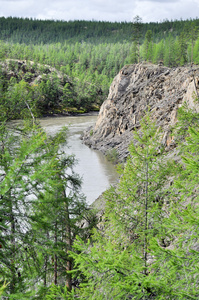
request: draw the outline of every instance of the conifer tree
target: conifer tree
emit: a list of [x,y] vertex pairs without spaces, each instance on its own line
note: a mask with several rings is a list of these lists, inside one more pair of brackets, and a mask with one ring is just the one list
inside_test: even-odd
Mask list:
[[[156,242],[156,246],[154,249],[154,258],[160,267],[159,277],[156,283],[160,288],[159,299],[165,298],[168,299],[197,299],[199,296],[198,288],[199,278],[199,261],[198,257],[199,251],[198,245],[199,237],[198,235],[199,221],[198,217],[199,213],[198,204],[199,196],[199,179],[198,175],[199,171],[199,150],[198,146],[199,140],[199,130],[198,121],[199,117],[198,113],[184,108],[179,111],[179,152],[181,157],[181,161],[175,164],[176,172],[167,210],[168,210],[168,215],[163,222],[166,229],[170,231],[172,237],[170,240],[170,246],[165,248],[160,247],[159,243]],[[181,138],[186,136],[186,140]]]
[[133,19],[132,26],[133,31],[132,33],[133,47],[132,51],[133,51],[132,55],[132,59],[133,59],[132,63],[139,63],[140,61],[140,40],[141,36],[142,20],[139,16],[137,16]]
[[80,254],[72,254],[76,262],[77,269],[82,272],[87,281],[81,285],[80,291],[81,299],[149,299],[156,296],[157,292],[155,282],[155,277],[157,276],[158,268],[153,271],[153,260],[151,254],[151,239],[156,236],[163,243],[166,237],[165,228],[162,228],[162,220],[164,217],[164,212],[162,208],[166,199],[167,190],[165,184],[169,171],[168,162],[165,161],[163,154],[163,148],[160,141],[160,137],[161,133],[154,123],[150,121],[149,114],[141,121],[141,130],[134,133],[134,141],[129,148],[130,155],[128,159],[121,177],[118,189],[112,188],[106,195],[107,205],[105,215],[104,231],[95,231],[91,241],[86,245],[80,240],[77,241],[76,246]]
[[193,53],[195,41],[197,40],[199,34],[199,30],[198,26],[196,26],[194,22],[192,22],[190,27],[189,28],[188,33],[187,33],[191,43],[191,63],[193,63]]
[[152,57],[152,31],[150,30],[148,30],[145,35],[145,38],[143,46],[143,56],[144,60],[149,61],[151,61]]
[[176,66],[177,62],[176,64],[176,52],[175,41],[174,37],[170,34],[168,38],[165,41],[164,58],[164,64],[170,67],[172,67]]
[[68,254],[72,249],[73,240],[77,234],[83,235],[82,234],[83,229],[80,229],[79,225],[84,217],[87,210],[87,207],[84,196],[80,194],[79,190],[81,182],[77,175],[73,173],[71,175],[71,170],[74,164],[74,158],[73,156],[65,158],[59,158],[58,173],[51,178],[53,187],[52,191],[46,193],[33,204],[34,209],[34,213],[31,218],[32,229],[35,242],[34,241],[34,246],[37,252],[37,256],[39,268],[37,277],[43,279],[43,287],[53,283],[62,286],[66,285],[69,291],[72,289],[72,280],[70,272],[72,269],[72,261]]
[[199,38],[198,38],[195,43],[193,50],[193,60],[194,64],[199,64]]
[[156,46],[154,50],[153,57],[153,62],[155,63],[159,63],[161,60],[163,63],[164,58],[164,54],[165,44],[164,40],[162,40],[157,44],[156,45]]
[[180,65],[184,65],[187,61],[187,44],[186,39],[185,32],[181,32],[181,33],[178,40],[179,46],[179,55],[180,53],[179,57]]
[[0,129],[1,156],[0,157],[1,174],[0,189],[1,193],[0,200],[1,222],[4,226],[1,226],[1,239],[3,242],[1,252],[2,257],[1,266],[3,276],[10,282],[9,287],[10,294],[23,291],[25,282],[28,284],[28,270],[33,261],[29,254],[30,241],[28,233],[30,228],[30,222],[29,217],[32,206],[32,202],[42,193],[43,189],[48,188],[50,184],[49,179],[49,174],[56,173],[55,147],[48,153],[45,152],[47,140],[45,133],[35,127],[31,131],[28,129],[19,129],[19,132],[9,130],[3,123]]
[[[81,180],[71,171],[74,164],[74,158],[64,156],[60,149],[60,144],[66,140],[66,129],[53,137],[48,137],[36,122],[21,121],[18,125],[7,122],[7,116],[5,120],[1,115],[0,132],[0,144],[1,150],[0,161],[0,256],[1,278],[9,283],[4,293],[13,299],[30,299],[35,292],[35,284],[43,279],[45,287],[52,283],[51,277],[54,272],[54,284],[65,283],[70,291],[72,285],[71,276],[68,272],[72,267],[68,252],[72,246],[72,240],[76,234],[80,232],[79,225],[86,208],[84,197],[80,195],[79,190]],[[32,118],[31,108],[29,106],[28,112]],[[51,257],[53,262],[49,263]]]

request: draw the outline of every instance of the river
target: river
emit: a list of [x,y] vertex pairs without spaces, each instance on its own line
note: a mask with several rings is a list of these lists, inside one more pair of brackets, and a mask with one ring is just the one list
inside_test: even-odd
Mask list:
[[82,116],[56,117],[50,118],[51,117],[40,119],[41,126],[45,129],[47,133],[54,134],[60,130],[63,126],[67,126],[69,129],[68,140],[67,145],[64,146],[64,151],[68,154],[74,154],[78,162],[74,169],[76,173],[80,175],[82,179],[82,192],[86,197],[88,205],[96,200],[110,185],[115,184],[118,180],[118,175],[114,166],[108,161],[104,155],[98,151],[92,150],[87,146],[83,144],[80,138],[81,135],[84,130],[95,123],[98,115],[84,115]]

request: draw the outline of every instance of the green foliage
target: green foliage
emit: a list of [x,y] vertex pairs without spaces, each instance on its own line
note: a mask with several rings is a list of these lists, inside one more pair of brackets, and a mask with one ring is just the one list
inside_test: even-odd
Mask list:
[[162,222],[164,215],[162,208],[168,192],[165,186],[166,179],[170,173],[170,167],[163,155],[163,149],[160,142],[161,133],[154,123],[151,122],[148,113],[141,123],[141,131],[134,133],[134,140],[135,144],[131,144],[129,149],[130,155],[124,168],[118,188],[111,188],[106,194],[107,205],[104,218],[105,220],[103,232],[95,231],[90,242],[85,245],[80,238],[78,239],[75,246],[79,254],[71,254],[75,260],[78,270],[82,272],[86,280],[81,283],[79,292],[81,299],[142,299],[158,295],[158,286],[156,286],[154,273],[158,272],[158,267],[151,261],[151,247],[153,247],[153,238],[165,240],[167,231],[162,226]]
[[165,46],[164,59],[163,57],[164,64],[170,67],[175,67],[173,66],[177,65],[175,60],[176,56],[175,40],[174,39],[172,35],[168,35],[170,36],[165,40]]
[[[77,253],[71,254],[75,261],[77,270],[83,273],[84,277],[80,277],[80,289],[76,291],[81,299],[160,299],[179,300],[198,299],[199,295],[198,291],[199,277],[198,245],[199,213],[198,208],[199,182],[198,178],[199,162],[198,142],[199,143],[198,113],[182,108],[179,113],[180,120],[178,126],[183,125],[182,131],[176,131],[179,136],[177,140],[179,146],[178,151],[181,155],[182,161],[169,162],[165,156],[160,141],[161,134],[154,124],[150,122],[148,115],[143,119],[141,130],[133,135],[135,144],[131,144],[129,149],[130,155],[124,168],[118,188],[111,188],[106,194],[107,205],[103,221],[103,230],[95,230],[92,237],[86,245],[79,237],[75,244]],[[185,126],[186,128],[186,142],[182,139]],[[172,185],[168,183],[168,179],[172,181]],[[189,120],[195,120],[194,124]]]
[[[161,246],[157,243],[154,249],[156,264],[160,265],[160,277],[162,277],[169,286],[169,299],[195,299],[199,298],[198,287],[199,278],[198,273],[199,260],[198,262],[198,228],[199,224],[198,219],[198,188],[199,184],[198,175],[199,166],[198,161],[199,154],[198,150],[199,132],[198,122],[190,125],[189,121],[193,116],[193,112],[183,108],[180,113],[181,118],[188,128],[186,134],[186,142],[183,142],[180,146],[182,161],[179,165],[175,165],[177,170],[170,199],[169,211],[168,218],[164,219],[163,226],[173,234],[174,240],[170,249],[159,248]],[[189,117],[187,121],[184,116]]]
[[145,39],[143,45],[143,52],[142,56],[144,60],[151,61],[152,61],[152,49],[153,51],[152,46],[153,48],[152,41],[152,31],[150,30],[148,30],[145,36]]
[[184,32],[180,32],[182,33],[180,34],[178,42],[179,46],[178,45],[179,49],[179,57],[180,65],[184,65],[187,61],[187,43],[186,36]]
[[[129,147],[130,155],[124,168],[118,188],[111,188],[106,193],[107,206],[103,220],[103,230],[94,230],[90,237],[90,230],[97,220],[86,207],[83,197],[79,194],[80,180],[72,171],[75,162],[73,157],[64,157],[61,153],[59,146],[65,138],[65,131],[50,139],[36,124],[35,116],[39,113],[85,111],[99,107],[108,94],[109,85],[124,63],[135,63],[141,60],[164,64],[172,67],[189,63],[199,64],[198,19],[183,21],[165,21],[161,23],[142,24],[137,16],[133,23],[121,23],[78,21],[71,22],[45,21],[11,18],[0,18],[0,57],[1,61],[0,78],[0,166],[1,170],[0,183],[0,245],[1,277],[10,283],[3,293],[11,299],[89,299],[198,299],[199,270],[198,253],[198,185],[198,154],[199,131],[198,126],[198,113],[194,111],[190,112],[183,107],[179,111],[179,126],[175,133],[182,162],[169,163],[165,156],[161,143],[161,132],[150,120],[148,115],[142,120],[142,130],[134,133],[134,143]],[[23,126],[17,126],[9,121],[17,118],[29,120]],[[72,275],[75,281],[79,280],[80,288],[71,291]],[[79,228],[83,217],[91,224],[85,229]],[[114,149],[108,156],[117,161],[117,153]],[[73,243],[77,234],[79,236],[73,249]],[[72,270],[74,258],[77,270]],[[167,181],[169,176],[172,181],[172,187]],[[89,235],[90,239],[87,243],[83,242]],[[68,288],[64,287],[66,281]]]
[[133,20],[132,25],[133,33],[132,31],[133,48],[133,58],[134,62],[132,63],[139,63],[140,61],[140,41],[142,34],[141,30],[142,26],[142,19],[138,16],[136,16]]
[[[54,111],[55,107],[60,111],[64,110],[64,105],[76,107],[79,109],[82,107],[87,110],[91,109],[93,104],[100,105],[107,95],[110,83],[114,77],[125,63],[136,63],[142,59],[156,63],[161,61],[168,66],[173,66],[182,65],[188,62],[198,63],[198,39],[197,30],[198,20],[190,21],[176,21],[172,22],[166,21],[159,24],[152,23],[148,24],[141,23],[141,19],[137,16],[132,23],[123,23],[89,22],[83,21],[69,22],[38,21],[9,18],[0,20],[0,24],[5,34],[6,28],[10,28],[9,35],[13,31],[13,40],[1,42],[2,56],[14,59],[25,59],[35,62],[43,73],[49,74],[50,70],[45,64],[55,67],[71,78],[71,82],[70,86],[64,87],[67,82],[60,84],[56,78],[52,80],[44,82],[47,87],[41,87],[40,91],[48,93],[40,96],[43,100],[40,104],[44,110],[49,108]],[[10,69],[14,71],[18,70],[17,80],[22,79],[29,83],[35,72],[35,66],[31,65],[30,71],[26,68],[19,69],[19,63],[15,61],[10,61]],[[29,34],[25,36],[23,29],[21,39],[19,36],[24,24],[29,30]],[[51,38],[48,36],[48,44],[44,42],[51,29],[52,31]],[[45,22],[48,22],[48,34],[45,30]],[[37,43],[34,43],[34,35],[37,32]],[[15,28],[18,28],[18,34],[15,38]],[[57,32],[58,28],[62,28],[58,36]],[[66,33],[70,35],[69,40],[67,40]],[[95,28],[95,37],[93,34],[93,28]],[[52,40],[55,35],[58,40]],[[30,30],[34,26],[34,32]],[[31,41],[27,38],[32,36]],[[56,35],[52,33],[56,31]]]
[[[0,18],[0,36],[1,56],[3,61],[5,57],[9,59],[9,67],[10,71],[8,76],[3,75],[3,93],[12,85],[17,84],[22,80],[29,84],[36,101],[36,106],[42,114],[51,113],[70,112],[71,107],[81,111],[87,111],[100,106],[107,97],[110,83],[125,63],[136,63],[144,60],[155,63],[161,62],[165,65],[172,67],[189,63],[198,64],[199,59],[198,52],[198,20],[174,21],[165,21],[159,24],[153,23],[146,24],[142,23],[138,15],[131,23],[89,22],[85,21],[63,22],[45,21],[11,18]],[[35,84],[35,79],[38,73],[43,75],[40,81]],[[12,88],[8,97],[12,98]],[[28,60],[27,65],[21,61]],[[24,33],[28,30],[28,34]]]
[[47,300],[52,300],[56,299],[63,300],[71,300],[76,299],[74,290],[73,289],[70,293],[67,289],[67,287],[62,288],[62,287],[54,285],[51,285],[48,290],[48,292],[45,297],[44,299]]
[[18,127],[18,131],[14,129],[7,130],[6,126],[1,125],[0,130],[1,156],[0,155],[1,175],[0,187],[1,193],[0,202],[1,224],[1,237],[2,241],[1,258],[1,265],[2,275],[10,282],[8,291],[12,294],[23,293],[25,298],[25,286],[30,284],[32,279],[29,272],[33,272],[34,268],[35,255],[34,248],[31,242],[30,218],[32,206],[34,201],[42,196],[44,190],[51,190],[53,185],[52,176],[58,172],[56,157],[57,146],[49,148],[54,143],[48,140],[45,133],[39,128],[35,126],[31,129],[27,128]]
[[5,282],[3,282],[3,285],[1,282],[0,291],[0,296],[3,294],[8,284]]
[[[9,17],[9,18],[0,17],[0,40],[6,41],[14,43],[35,44],[48,44],[63,43],[66,41],[74,44],[76,43],[87,42],[95,44],[105,43],[113,43],[126,41],[130,41],[132,38],[132,22],[112,22],[90,21],[82,21],[78,20],[74,21],[70,21],[38,20]],[[189,33],[192,26],[194,29],[199,23],[198,19],[189,19],[187,20],[165,20],[159,23],[156,22],[144,23],[141,30],[142,34],[142,40],[144,40],[145,35],[148,30],[152,30],[155,42],[159,41],[167,34],[172,31],[174,35],[176,35],[185,30]],[[140,19],[138,15],[133,20]],[[19,48],[15,50],[16,54],[19,52]],[[30,48],[29,52],[31,52]]]
[[37,99],[35,99],[35,90],[29,86],[29,84],[23,80],[22,80],[18,83],[11,83],[7,90],[4,94],[4,98],[0,100],[1,110],[1,118],[5,119],[6,116],[7,120],[11,119],[21,118],[21,119],[29,117],[36,113],[37,107],[36,103]]
[[153,55],[153,63],[159,63],[160,61],[163,62],[164,58],[165,49],[165,45],[164,40],[162,40],[157,44],[155,45]]
[[[1,277],[9,283],[4,293],[10,299],[33,299],[34,295],[41,291],[40,287],[41,283],[45,287],[53,282],[60,283],[60,290],[63,285],[63,281],[67,282],[68,290],[71,291],[71,276],[69,272],[72,268],[72,261],[67,252],[72,249],[72,245],[75,235],[79,234],[83,238],[89,234],[92,216],[88,216],[84,197],[79,192],[81,182],[78,176],[73,173],[73,166],[75,161],[73,156],[65,156],[60,149],[60,144],[65,143],[66,133],[65,129],[53,137],[48,137],[34,119],[33,122],[22,121],[17,123],[8,122],[7,118],[2,116],[0,127],[0,145],[1,149],[0,160],[0,167],[1,171],[0,182],[0,257]],[[90,225],[84,230],[79,227],[83,218],[87,218]],[[47,292],[45,288],[41,292],[44,298]],[[19,82],[24,84],[26,87],[26,82]]]
[[[195,109],[190,110],[189,108],[188,110],[188,106],[185,102],[182,107],[178,109],[178,119],[179,121],[175,127],[174,132],[175,136],[176,134],[176,139],[183,149],[184,142],[184,138],[187,137],[188,133],[188,130],[190,127],[197,128],[199,121],[199,115]],[[197,97],[195,100],[196,104],[198,101]]]
[[106,156],[109,161],[115,164],[119,164],[118,163],[119,154],[115,148],[111,149],[106,152]]

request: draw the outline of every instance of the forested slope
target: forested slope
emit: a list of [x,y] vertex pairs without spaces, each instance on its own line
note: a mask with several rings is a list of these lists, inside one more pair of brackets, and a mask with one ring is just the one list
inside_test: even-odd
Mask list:
[[[132,31],[134,20],[131,22],[115,22],[93,21],[85,21],[81,20],[73,21],[45,20],[28,19],[11,17],[8,18],[0,17],[0,39],[5,40],[9,42],[31,44],[38,44],[42,43],[45,44],[61,42],[61,43],[66,41],[75,43],[76,42],[83,42],[102,43],[106,42],[111,43],[128,41],[132,41]],[[142,23],[141,36],[143,42],[146,31],[151,30],[156,43],[166,36],[171,32],[175,36],[179,35],[182,31],[189,31],[192,26],[199,26],[199,19],[191,19],[189,20],[164,20],[161,22]]]
[[75,107],[84,111],[100,106],[107,96],[109,87],[113,79],[122,67],[126,64],[136,63],[142,61],[147,61],[157,64],[161,61],[165,66],[174,67],[191,63],[199,64],[199,49],[198,26],[199,20],[173,21],[166,20],[160,23],[142,23],[140,18],[135,18],[133,23],[119,23],[88,21],[45,21],[28,19],[8,18],[0,18],[0,60],[9,59],[32,61],[36,64],[46,64],[55,68],[63,73],[63,75],[69,76],[73,87],[70,94],[70,101],[64,106]]

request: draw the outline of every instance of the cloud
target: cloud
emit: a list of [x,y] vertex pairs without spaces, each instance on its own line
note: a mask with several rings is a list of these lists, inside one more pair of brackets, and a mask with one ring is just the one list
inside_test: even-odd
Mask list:
[[145,22],[153,22],[162,21],[166,19],[171,20],[178,20],[183,19],[196,18],[197,16],[196,12],[199,12],[199,4],[197,0],[179,0],[163,3],[166,1],[152,0],[137,0],[136,2],[136,6],[134,12],[138,15],[142,17],[144,23]]
[[[46,18],[53,18],[66,20],[70,20],[74,19],[79,20],[90,20],[95,19],[93,20],[116,21],[120,21],[130,19],[131,15],[131,9],[132,1],[128,0],[121,1],[117,0],[118,1],[106,0],[75,0],[77,1],[71,0],[66,1],[59,0],[55,2],[53,1],[48,3],[47,7],[46,7],[37,14],[37,18],[44,18],[46,15]],[[45,0],[42,1],[45,2]]]
[[197,16],[197,12],[199,12],[199,0],[55,0],[0,0],[1,11],[0,16],[4,16],[30,17],[38,19],[72,20],[90,20],[113,21],[132,21],[135,16],[138,15],[142,18],[143,22],[155,22],[167,19],[177,19],[184,18],[182,19],[194,18]]
[[0,0],[1,11],[0,14],[2,16],[9,17],[7,16],[20,17],[26,17],[24,16],[30,17],[28,16],[27,15],[29,10],[34,4],[32,0],[28,1],[22,0],[11,0],[5,1]]
[[137,2],[157,2],[165,4],[166,3],[172,2],[172,3],[181,1],[179,0],[140,0]]

